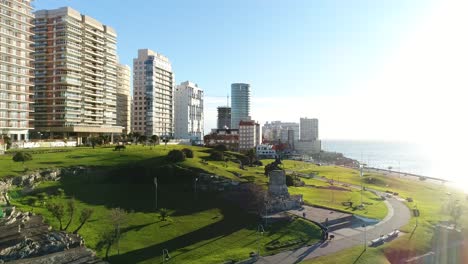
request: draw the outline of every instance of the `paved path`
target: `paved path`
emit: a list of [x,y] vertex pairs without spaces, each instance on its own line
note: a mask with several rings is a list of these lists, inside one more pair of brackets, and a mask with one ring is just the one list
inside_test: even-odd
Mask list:
[[[335,239],[330,242],[318,243],[312,246],[302,248],[292,251],[287,251],[279,253],[275,255],[260,258],[256,263],[289,264],[299,263],[304,260],[335,253],[345,249],[360,245],[364,245],[365,241],[369,241],[380,237],[380,235],[384,235],[407,224],[410,219],[410,211],[404,203],[396,198],[388,198],[385,203],[388,209],[388,213],[386,217],[377,224],[367,227],[346,228],[340,229],[330,233],[335,235]],[[367,239],[364,238],[367,234]]]

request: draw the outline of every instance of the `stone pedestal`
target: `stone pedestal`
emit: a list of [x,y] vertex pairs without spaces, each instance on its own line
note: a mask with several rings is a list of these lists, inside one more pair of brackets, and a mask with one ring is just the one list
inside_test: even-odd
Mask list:
[[299,208],[302,202],[302,196],[300,195],[290,196],[286,183],[286,178],[284,170],[275,170],[270,172],[269,176],[268,195],[268,212],[273,213]]

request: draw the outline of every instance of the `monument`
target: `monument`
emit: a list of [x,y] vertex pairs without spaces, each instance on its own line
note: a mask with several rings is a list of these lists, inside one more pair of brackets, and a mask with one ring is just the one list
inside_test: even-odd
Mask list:
[[290,195],[286,183],[286,178],[284,170],[274,170],[269,172],[269,176],[268,193],[267,204],[269,213],[274,213],[294,209],[300,208],[302,203],[302,195]]

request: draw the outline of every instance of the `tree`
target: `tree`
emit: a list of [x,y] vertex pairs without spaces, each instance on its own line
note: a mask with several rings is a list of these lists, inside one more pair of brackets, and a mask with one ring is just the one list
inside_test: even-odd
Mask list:
[[219,161],[223,161],[224,159],[224,153],[220,151],[212,151],[210,155],[210,157],[212,160]]
[[169,215],[169,210],[165,208],[161,208],[159,211],[161,221],[166,221],[166,220]]
[[67,230],[71,223],[74,215],[75,209],[76,211],[76,206],[74,198],[72,198],[67,201],[67,211],[69,214],[69,220],[67,224],[64,229],[65,230]]
[[64,214],[64,208],[62,204],[49,203],[46,208],[59,222],[59,230],[63,230],[62,221]]
[[267,197],[266,191],[264,188],[254,183],[247,183],[242,185],[242,191],[235,191],[231,193],[227,193],[226,198],[233,201],[236,205],[245,210],[249,212],[253,212],[261,216],[265,211],[266,195]]
[[73,234],[77,234],[78,232],[82,227],[91,217],[93,213],[93,209],[89,208],[84,208],[81,212],[79,219],[80,220],[80,224],[77,229],[74,230],[76,231],[73,231]]
[[139,141],[139,139],[141,135],[139,132],[133,132],[133,141],[134,143],[138,143]]
[[183,151],[174,149],[169,152],[167,156],[168,160],[172,162],[181,162],[185,160],[185,155]]
[[188,148],[184,148],[183,150],[182,148],[182,152],[185,154],[186,158],[193,158],[194,156],[193,152],[192,150]]
[[256,159],[256,152],[254,148],[247,150],[246,156],[247,156],[249,161],[249,165],[252,165],[253,163]]
[[8,132],[4,130],[2,136],[3,139],[6,146],[6,148],[7,150],[11,148],[12,142],[11,138],[7,135]]
[[30,153],[24,152],[17,152],[13,157],[13,161],[16,162],[22,162],[24,168],[24,164],[27,160],[28,161],[32,160],[32,155]]
[[159,144],[159,140],[160,140],[158,136],[156,135],[152,135],[151,138],[151,142],[154,144],[152,145],[156,145]]
[[127,220],[127,213],[124,209],[118,208],[113,208],[110,213],[109,216],[111,222],[114,228],[115,238],[114,238],[116,243],[117,241],[117,246],[118,254],[120,254],[119,245],[120,235],[121,237],[120,231],[121,227]]
[[110,250],[111,246],[115,243],[116,239],[116,235],[113,229],[107,228],[101,235],[101,240],[98,244],[96,249],[101,250],[104,246],[106,247],[105,260],[108,260]]
[[147,136],[143,135],[139,137],[138,142],[142,144],[145,144],[147,140]]
[[222,144],[220,144],[214,147],[215,150],[223,152],[228,150],[227,146]]

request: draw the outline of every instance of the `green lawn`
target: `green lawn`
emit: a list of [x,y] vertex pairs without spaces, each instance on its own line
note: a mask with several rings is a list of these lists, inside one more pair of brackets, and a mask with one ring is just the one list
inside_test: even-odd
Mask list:
[[[83,165],[94,166],[98,169],[88,175],[62,177],[59,182],[42,182],[32,193],[22,194],[21,190],[14,190],[10,192],[13,204],[22,210],[32,211],[42,215],[54,228],[58,228],[58,223],[45,208],[46,203],[65,203],[66,199],[74,196],[79,211],[83,208],[93,208],[94,213],[91,219],[80,231],[88,247],[96,250],[99,256],[104,256],[105,250],[98,247],[102,234],[111,226],[108,216],[111,208],[121,207],[129,213],[127,222],[123,228],[123,234],[120,244],[120,255],[117,254],[117,248],[113,245],[110,255],[110,263],[161,263],[162,249],[168,249],[175,263],[221,263],[230,259],[238,260],[247,258],[250,252],[257,251],[260,244],[261,254],[271,254],[281,250],[315,243],[320,237],[319,227],[301,219],[270,225],[262,237],[256,232],[259,220],[223,203],[217,196],[199,194],[196,200],[188,182],[174,183],[175,178],[183,176],[193,178],[197,172],[203,171],[242,181],[252,180],[264,184],[267,178],[263,174],[263,167],[254,167],[241,170],[234,161],[224,162],[209,161],[206,148],[190,147],[195,153],[195,158],[176,164],[170,164],[164,157],[169,150],[183,146],[159,146],[152,148],[133,145],[123,152],[116,152],[109,148],[74,148],[66,152],[33,154],[33,160],[25,164],[30,169]],[[161,182],[158,191],[158,206],[170,209],[171,216],[168,221],[161,221],[154,209],[154,186],[151,179],[157,175]],[[0,172],[3,177],[21,174],[22,165],[13,163],[10,156],[1,156],[0,161]],[[274,243],[286,243],[291,241],[301,242],[281,249],[265,247]],[[77,214],[68,231],[74,230],[79,225]],[[208,166],[201,163],[202,159],[208,160]],[[11,170],[6,169],[7,164]],[[64,222],[68,221],[67,215]]]
[[[345,211],[358,215],[360,215],[368,218],[383,219],[387,214],[387,208],[384,202],[378,197],[372,193],[367,191],[362,192],[363,202],[365,205],[364,209],[358,209],[355,207],[361,203],[361,194],[359,190],[352,189],[348,189],[348,191],[340,190],[334,190],[318,188],[304,187],[289,187],[290,194],[302,194],[305,202],[312,205],[317,205]],[[345,206],[341,202],[353,202],[353,207]]]

